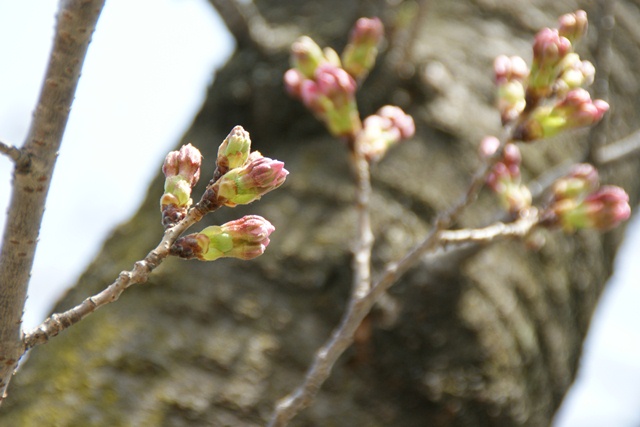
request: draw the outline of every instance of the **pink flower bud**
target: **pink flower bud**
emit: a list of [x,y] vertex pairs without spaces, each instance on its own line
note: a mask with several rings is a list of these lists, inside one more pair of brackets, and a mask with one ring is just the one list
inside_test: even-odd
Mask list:
[[195,186],[195,185],[199,179],[202,156],[198,149],[189,144],[188,144],[181,147],[179,151],[173,151],[167,154],[162,169],[162,170],[166,178],[179,175],[184,179],[188,181],[191,187]]
[[270,241],[269,236],[275,229],[269,221],[257,215],[249,215],[237,220],[231,221],[220,226],[211,226],[204,229],[199,233],[190,234],[177,239],[170,251],[171,255],[187,259],[195,258],[208,261],[224,257],[231,257],[246,260],[252,259],[263,254]]
[[627,220],[630,216],[631,211],[629,203],[629,196],[622,188],[615,186],[602,186],[599,190],[593,193],[586,198],[584,202],[587,208],[586,216],[588,216],[591,227],[603,231],[609,230],[616,227],[623,221]]
[[564,15],[559,18],[559,35],[566,38],[574,43],[581,38],[586,33],[588,25],[588,20],[586,12],[581,10],[576,11],[576,12]]
[[342,61],[344,69],[356,79],[361,79],[365,77],[373,67],[378,51],[378,46],[382,40],[384,31],[382,23],[378,18],[360,18],[356,23],[351,33],[350,39],[342,55]]
[[164,193],[160,200],[162,216],[162,222],[165,228],[171,227],[184,218],[189,207],[192,201],[190,197],[192,188],[197,182],[199,178],[202,156],[198,150],[190,144],[184,146],[178,151],[172,151],[166,157],[162,169],[165,177]]
[[315,71],[318,66],[326,61],[321,48],[309,37],[303,36],[293,43],[291,50],[292,56],[292,65],[301,72],[304,77],[309,78],[313,78]]
[[559,100],[554,106],[544,106],[536,108],[527,120],[520,124],[514,131],[514,139],[525,141],[531,141],[554,136],[560,132],[581,127],[592,125],[600,121],[609,108],[609,104],[602,100],[592,101],[588,92],[580,87],[568,92],[564,99]]
[[247,161],[242,167],[232,169],[215,182],[211,188],[211,192],[207,191],[203,197],[211,198],[215,197],[215,205],[219,206],[221,204],[232,207],[239,204],[247,204],[259,199],[265,194],[275,189],[284,183],[288,172],[284,167],[284,163],[279,161],[264,157],[258,152],[252,152]]
[[492,156],[500,146],[500,141],[497,137],[493,136],[485,136],[481,141],[479,147],[479,151],[482,158],[488,158]]
[[331,133],[337,136],[353,135],[359,131],[361,126],[355,99],[356,82],[346,71],[329,63],[325,63],[317,68],[313,80],[304,80],[300,87],[301,98],[306,107],[320,120],[324,122]]
[[552,189],[553,199],[556,200],[582,198],[597,189],[599,185],[599,178],[597,169],[590,164],[586,163],[574,165],[569,173],[565,176],[557,180],[553,185]]
[[523,81],[529,75],[529,70],[525,60],[518,56],[513,56],[509,57],[505,55],[499,55],[494,61],[494,75],[496,83],[501,84],[504,82],[516,80]]
[[528,97],[535,106],[541,98],[549,97],[552,93],[555,82],[560,74],[559,66],[560,62],[567,54],[571,52],[572,46],[570,41],[566,38],[559,35],[558,30],[546,28],[537,33],[534,40],[533,51],[533,60],[530,75],[528,81]]
[[300,71],[296,69],[290,69],[285,72],[283,80],[284,82],[285,88],[290,95],[296,98],[300,99],[302,95],[301,94],[301,89],[304,77]]
[[546,218],[545,223],[550,226],[560,225],[565,231],[570,232],[584,228],[589,228],[604,231],[610,230],[629,218],[630,214],[629,198],[627,193],[622,188],[615,186],[603,186],[582,198],[573,198],[557,200],[545,214]]
[[383,107],[375,114],[366,118],[363,124],[363,130],[358,133],[356,144],[358,148],[370,162],[376,162],[380,160],[391,146],[395,145],[403,139],[411,138],[415,132],[415,124],[412,117],[408,115],[398,107],[388,105]]
[[218,172],[221,176],[230,170],[242,166],[247,160],[249,156],[251,145],[250,135],[240,126],[235,126],[219,147],[216,161]]
[[[504,147],[502,160],[494,164],[490,173],[488,174],[486,182],[488,187],[492,189],[500,198],[502,204],[509,212],[516,213],[526,208],[531,206],[532,198],[529,188],[521,183],[521,179],[520,166],[522,158],[518,147],[514,144],[509,143]],[[499,146],[499,141],[493,137],[485,137],[481,143],[481,153],[487,157],[491,156]]]

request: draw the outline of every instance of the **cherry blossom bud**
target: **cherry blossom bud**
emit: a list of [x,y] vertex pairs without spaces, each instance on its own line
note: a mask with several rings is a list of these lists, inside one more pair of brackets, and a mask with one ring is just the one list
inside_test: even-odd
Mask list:
[[557,29],[545,28],[537,33],[534,40],[533,51],[533,59],[530,76],[528,82],[528,88],[529,98],[534,102],[541,98],[548,97],[552,93],[554,84],[560,73],[559,66],[561,61],[572,49],[571,42],[566,38],[560,35]]
[[242,167],[231,169],[213,184],[205,193],[202,199],[208,199],[213,206],[225,205],[231,207],[241,204],[247,204],[259,199],[265,194],[275,189],[284,183],[288,172],[284,167],[284,163],[279,161],[264,157],[258,152],[252,152],[247,161]]
[[343,68],[356,79],[361,79],[365,77],[373,67],[378,53],[378,46],[382,40],[384,31],[383,25],[379,18],[360,18],[356,23],[351,33],[349,42],[345,48],[342,57]]
[[199,179],[202,156],[198,149],[189,144],[181,147],[179,151],[173,151],[167,154],[162,169],[165,177],[179,176],[188,181],[191,187],[195,186],[195,185]]
[[[531,206],[532,198],[530,191],[521,181],[520,165],[522,160],[520,152],[516,145],[510,143],[505,145],[502,160],[494,164],[491,171],[487,177],[487,186],[493,190],[500,198],[503,206],[512,213],[520,212],[521,210]],[[499,141],[493,137],[485,137],[481,143],[481,153],[487,157],[491,156],[499,146]]]
[[316,68],[322,63],[327,62],[321,48],[308,36],[302,36],[293,43],[291,50],[292,55],[291,60],[293,67],[300,71],[305,78],[313,79]]
[[559,35],[566,38],[574,43],[584,36],[587,30],[588,24],[588,20],[586,12],[582,10],[575,11],[577,12],[563,15],[559,19]]
[[616,227],[623,221],[627,220],[630,215],[629,196],[622,188],[615,186],[603,186],[581,199],[562,199],[553,204],[547,214],[546,225],[560,225],[565,231],[570,232],[584,228],[588,228],[606,231]]
[[206,261],[214,260],[224,257],[229,257],[247,260],[255,258],[263,254],[270,241],[269,236],[275,229],[269,221],[257,215],[249,215],[234,221],[231,221],[220,226],[210,226],[197,233],[186,235],[176,240],[170,251],[171,255],[187,259],[195,258]]
[[526,104],[525,95],[525,80],[529,73],[528,67],[522,58],[515,56],[509,57],[502,55],[496,58],[494,62],[494,75],[498,90],[497,99],[498,109],[501,114],[502,123],[505,124],[517,118],[525,108]]
[[595,76],[595,68],[591,62],[581,60],[578,54],[574,53],[570,53],[560,62],[559,67],[561,73],[556,83],[555,92],[557,97],[564,97],[569,90],[581,87],[587,87],[593,83]]
[[171,227],[184,218],[188,209],[191,204],[191,191],[199,179],[202,156],[198,149],[189,144],[184,146],[178,151],[172,151],[166,157],[162,169],[165,177],[164,193],[160,200],[162,216],[162,222],[165,228]]
[[301,88],[302,84],[305,79],[303,74],[299,70],[295,69],[290,69],[285,72],[283,80],[284,82],[285,88],[289,94],[295,98],[301,99]]
[[517,127],[514,132],[514,139],[525,141],[531,141],[554,136],[560,132],[581,127],[592,125],[600,121],[609,108],[609,104],[602,100],[592,100],[588,92],[581,88],[570,90],[556,105],[539,107],[534,110],[528,119]]
[[479,147],[479,151],[482,158],[488,158],[492,156],[500,146],[500,141],[497,137],[493,136],[485,136],[481,141]]
[[361,125],[355,100],[356,81],[344,70],[331,64],[325,63],[317,68],[313,80],[304,80],[300,87],[301,98],[306,107],[315,114],[318,119],[324,122],[331,133],[336,136],[343,136],[356,134],[361,129]]
[[366,118],[363,124],[363,130],[358,134],[356,143],[358,148],[369,162],[376,162],[380,160],[391,146],[395,145],[403,139],[411,138],[415,132],[415,124],[412,117],[403,112],[399,107],[387,105],[383,107],[375,114]]
[[231,169],[241,167],[247,160],[249,156],[251,145],[250,135],[240,126],[235,126],[219,147],[216,162],[219,175],[223,175]]
[[586,163],[574,165],[569,173],[565,176],[555,181],[552,188],[553,199],[556,200],[582,198],[594,191],[599,187],[599,178],[597,169],[590,164]]

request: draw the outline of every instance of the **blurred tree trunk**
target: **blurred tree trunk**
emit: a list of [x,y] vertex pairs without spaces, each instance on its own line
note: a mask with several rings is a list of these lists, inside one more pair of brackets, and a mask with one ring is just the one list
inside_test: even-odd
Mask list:
[[[288,52],[281,42],[307,32],[321,44],[342,49],[350,26],[360,16],[380,15],[387,26],[388,41],[379,64],[360,93],[361,114],[368,115],[386,103],[398,104],[416,118],[417,137],[394,150],[374,171],[375,267],[396,259],[422,236],[435,212],[458,200],[477,164],[476,146],[482,136],[499,132],[499,116],[492,106],[492,59],[500,53],[530,57],[532,35],[542,26],[554,26],[558,15],[584,7],[592,20],[589,36],[577,50],[592,60],[598,41],[599,10],[593,1],[463,0],[417,3],[412,1],[264,0],[254,2],[269,26],[252,37],[234,23],[239,49],[217,75],[206,101],[181,143],[191,142],[205,154],[204,177],[212,173],[217,146],[236,123],[250,130],[255,149],[285,162],[291,174],[285,186],[252,206],[216,212],[208,222],[220,223],[250,212],[266,216],[277,227],[266,255],[252,262],[225,260],[209,263],[169,260],[154,273],[149,283],[129,289],[118,302],[106,307],[34,351],[10,388],[10,397],[0,411],[0,424],[10,426],[264,426],[275,402],[300,383],[315,350],[324,342],[341,316],[350,287],[350,252],[353,191],[343,145],[332,139],[301,105],[286,96],[280,79],[288,64]],[[360,340],[341,360],[313,405],[291,423],[298,426],[547,426],[575,377],[583,341],[597,300],[610,273],[622,230],[606,234],[584,231],[571,236],[548,232],[545,245],[534,251],[521,242],[501,242],[453,262],[418,265],[390,291],[400,306],[398,321],[383,328],[375,314],[370,318],[372,335]],[[55,308],[63,311],[106,286],[155,245],[162,235],[158,205],[163,180],[156,177],[139,212],[127,223],[116,229],[93,264]],[[634,132],[640,109],[639,83],[635,70],[640,69],[639,1],[618,1],[611,59],[610,99],[612,106],[608,142]],[[532,179],[565,159],[583,160],[587,149],[588,133],[582,132],[523,147],[526,173]],[[601,171],[606,181],[624,186],[637,202],[639,162],[627,159]],[[459,226],[481,226],[496,218],[499,212],[491,195],[486,193],[463,217]]]

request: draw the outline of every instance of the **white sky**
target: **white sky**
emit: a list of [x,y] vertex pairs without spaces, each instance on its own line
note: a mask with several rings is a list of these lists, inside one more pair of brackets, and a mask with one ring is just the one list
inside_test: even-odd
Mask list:
[[[206,0],[108,0],[102,14],[87,57],[50,190],[25,313],[25,327],[33,327],[42,321],[55,300],[75,279],[97,253],[104,239],[113,227],[130,216],[138,207],[150,179],[160,169],[162,160],[187,128],[202,102],[214,68],[221,65],[231,52],[232,40]],[[640,220],[636,222],[619,257],[617,272],[598,310],[588,342],[581,375],[556,423],[555,427],[638,427],[640,423],[640,294],[640,264],[634,259],[640,240]],[[39,91],[51,42],[57,1],[0,1],[0,139],[18,146],[22,144]],[[0,209],[5,213],[10,194],[11,163],[0,155]]]

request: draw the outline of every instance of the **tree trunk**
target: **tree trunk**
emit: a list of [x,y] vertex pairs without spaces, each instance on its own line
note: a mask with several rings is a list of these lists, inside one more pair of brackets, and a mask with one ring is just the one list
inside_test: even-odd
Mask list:
[[[556,25],[557,16],[583,7],[589,13],[591,29],[577,51],[591,60],[598,44],[600,11],[592,1],[434,1],[421,4],[418,14],[414,2],[318,0],[255,1],[269,27],[261,39],[238,36],[238,50],[218,74],[204,105],[181,142],[196,145],[205,155],[204,177],[212,174],[217,146],[236,123],[250,131],[255,150],[284,162],[291,173],[285,186],[250,206],[217,211],[208,222],[221,223],[248,213],[261,214],[277,226],[266,254],[253,261],[222,260],[210,263],[169,259],[153,274],[149,283],[129,289],[116,303],[103,308],[33,352],[13,382],[0,413],[0,424],[10,426],[264,426],[276,401],[300,383],[314,353],[339,321],[349,294],[354,190],[343,145],[330,137],[304,108],[285,94],[281,78],[288,65],[288,51],[281,45],[266,46],[272,35],[307,33],[321,44],[342,49],[350,27],[359,16],[379,15],[385,23],[389,40],[377,66],[359,94],[361,113],[367,116],[386,103],[398,104],[417,120],[417,137],[395,149],[373,172],[374,268],[396,259],[421,239],[437,211],[445,209],[462,195],[478,163],[477,144],[484,135],[499,133],[499,115],[493,107],[492,61],[497,54],[530,56],[532,36],[540,27]],[[365,333],[341,359],[314,403],[291,422],[295,426],[547,426],[575,377],[583,341],[598,298],[609,275],[622,230],[604,234],[586,231],[567,236],[557,232],[542,233],[546,244],[535,249],[519,241],[503,241],[455,258],[429,259],[413,269],[389,292],[399,305],[398,320],[387,325],[378,312],[366,319]],[[55,308],[65,310],[105,287],[157,244],[162,234],[158,204],[163,182],[159,175],[151,184],[147,199],[132,220],[116,229],[92,265]],[[606,140],[614,141],[634,131],[640,109],[639,83],[635,71],[640,68],[640,1],[617,2],[610,79],[610,130]],[[588,132],[578,132],[523,147],[525,177],[534,178],[567,159],[583,162],[588,144]],[[637,202],[639,164],[633,157],[600,170],[607,182],[623,186]],[[464,214],[457,226],[482,226],[500,215],[493,196],[487,192]],[[207,179],[193,193],[199,196]]]

